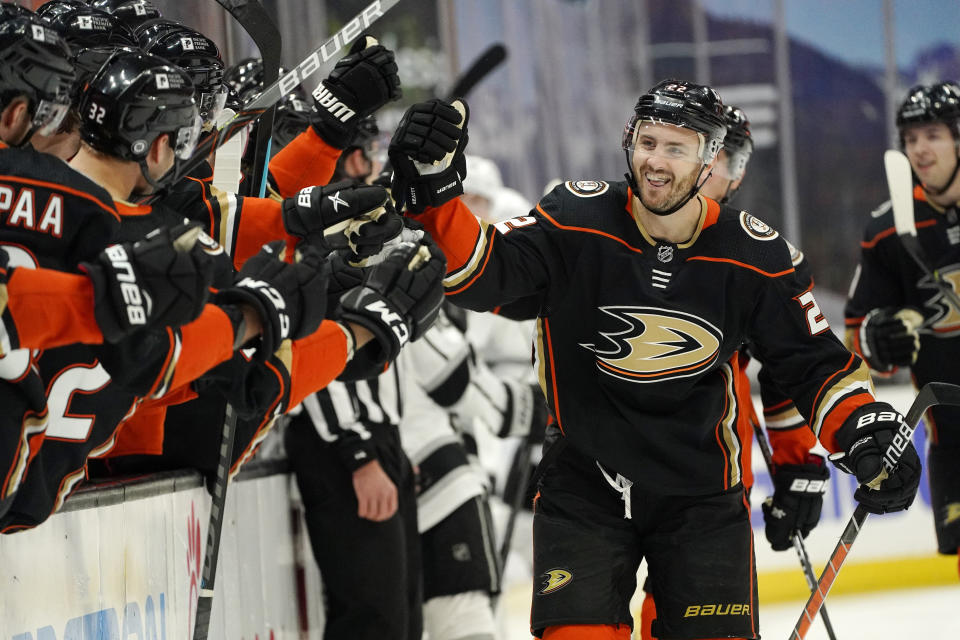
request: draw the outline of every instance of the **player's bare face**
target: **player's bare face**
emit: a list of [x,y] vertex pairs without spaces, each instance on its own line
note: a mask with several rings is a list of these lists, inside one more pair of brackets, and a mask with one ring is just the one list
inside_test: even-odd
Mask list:
[[931,123],[908,127],[903,131],[904,149],[912,167],[922,183],[937,190],[945,189],[957,163],[957,144],[948,126],[943,123]]
[[668,210],[686,197],[694,186],[702,164],[700,156],[701,138],[696,132],[685,128],[658,124],[645,124],[638,130],[633,155],[633,168],[643,205],[654,212]]
[[718,155],[713,171],[700,189],[700,193],[709,198],[718,201],[728,195],[731,190],[739,186],[740,179],[735,175],[733,170],[730,165],[731,161],[731,157],[727,154],[725,150],[721,150]]

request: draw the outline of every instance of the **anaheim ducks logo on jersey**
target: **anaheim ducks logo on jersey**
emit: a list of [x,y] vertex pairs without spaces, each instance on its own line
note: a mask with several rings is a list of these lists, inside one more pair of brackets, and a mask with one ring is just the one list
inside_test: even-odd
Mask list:
[[609,306],[600,308],[604,313],[619,320],[617,330],[603,331],[599,334],[607,341],[603,345],[580,344],[596,354],[598,368],[606,374],[631,382],[646,383],[696,375],[716,362],[722,340],[722,332],[712,324],[697,316],[679,311],[651,307]]
[[762,221],[743,211],[740,212],[740,221],[741,225],[748,235],[755,239],[763,241],[772,240],[779,236],[778,232]]
[[546,595],[554,592],[569,584],[572,580],[572,574],[568,571],[561,569],[553,569],[543,574],[545,581],[543,587],[539,592],[540,595]]
[[[935,294],[925,302],[925,306],[935,311],[924,323],[925,331],[940,337],[950,337],[960,334],[960,312],[944,293],[930,275],[925,275],[917,284],[922,289],[931,289]],[[960,292],[960,264],[952,264],[937,270],[944,281],[956,292]]]

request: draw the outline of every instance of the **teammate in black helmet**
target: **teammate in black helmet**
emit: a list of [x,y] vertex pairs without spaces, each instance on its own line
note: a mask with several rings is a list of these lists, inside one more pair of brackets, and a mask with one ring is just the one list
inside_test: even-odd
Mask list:
[[[906,251],[895,229],[891,205],[887,201],[870,214],[861,245],[861,256],[845,310],[848,346],[856,350],[874,370],[884,375],[907,366],[917,387],[932,381],[960,383],[960,370],[956,364],[960,355],[960,307],[937,286]],[[913,213],[917,236],[930,268],[935,270],[954,291],[960,291],[960,179],[958,175],[960,147],[960,85],[954,82],[940,82],[912,87],[895,113],[900,141],[914,174]],[[960,409],[939,405],[926,414],[930,492],[939,553],[957,554],[960,543],[960,439]]]
[[156,188],[158,179],[173,167],[176,161],[190,158],[199,136],[200,120],[194,98],[194,88],[186,72],[158,57],[136,52],[119,52],[107,61],[101,69],[91,80],[80,101],[79,108],[82,121],[81,135],[85,145],[78,154],[79,165],[85,164],[83,154],[99,154],[114,158],[120,166],[128,167],[120,173],[112,173],[117,186],[110,190],[115,199],[127,200],[131,193],[146,194]]
[[142,23],[136,32],[140,47],[146,52],[157,56],[185,70],[189,76],[195,88],[198,109],[205,125],[211,125],[224,106],[227,95],[227,88],[223,81],[224,65],[217,45],[210,39],[198,31],[172,21],[160,19]]
[[388,154],[394,169],[393,192],[442,247],[449,263],[444,285],[449,302],[482,312],[519,300],[534,300],[538,308],[535,368],[557,428],[549,429],[534,512],[534,590],[530,629],[536,636],[553,640],[580,638],[629,638],[633,621],[629,606],[640,561],[646,559],[658,610],[651,629],[655,638],[759,638],[752,530],[744,491],[736,375],[739,349],[748,341],[771,370],[772,379],[792,399],[820,441],[861,484],[855,497],[873,513],[906,509],[916,496],[920,466],[916,451],[908,445],[900,465],[887,477],[881,460],[903,420],[888,404],[875,402],[867,368],[834,337],[813,296],[796,278],[790,248],[778,232],[753,216],[697,193],[715,166],[727,129],[719,95],[709,87],[679,80],[662,81],[640,98],[622,139],[630,169],[627,182],[572,180],[555,187],[529,214],[492,225],[479,222],[459,199],[469,112],[463,102],[430,101],[409,107],[392,138]]
[[148,0],[93,0],[90,4],[95,8],[103,10],[115,16],[132,30],[144,22],[162,17],[161,12]]
[[56,32],[35,16],[23,16],[4,20],[0,26],[0,109],[10,113],[0,123],[0,139],[10,146],[23,146],[35,132],[48,133],[54,132],[69,108],[71,89],[76,75],[69,61],[70,48]]
[[749,122],[743,110],[736,106],[725,105],[723,110],[727,131],[722,148],[718,155],[718,161],[710,177],[702,188],[702,193],[722,204],[728,204],[740,187],[746,172],[746,168],[753,151],[754,145]]

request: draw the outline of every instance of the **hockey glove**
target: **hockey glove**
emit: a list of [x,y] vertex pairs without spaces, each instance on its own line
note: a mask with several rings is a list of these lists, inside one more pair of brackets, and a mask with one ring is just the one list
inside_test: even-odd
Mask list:
[[285,242],[275,241],[266,245],[245,263],[233,287],[218,292],[214,300],[218,304],[247,304],[252,306],[261,318],[263,329],[257,355],[262,361],[274,353],[285,339],[297,339],[313,333],[324,319],[329,268],[316,250],[308,246],[297,252],[296,263],[284,262]]
[[869,366],[876,371],[885,372],[890,371],[895,367],[912,365],[916,360],[920,344],[917,330],[923,325],[923,317],[917,310],[910,308],[897,309],[889,308],[878,308],[868,312],[859,329],[859,340],[863,356]]
[[766,536],[774,551],[781,551],[791,548],[793,537],[798,530],[802,537],[806,537],[818,522],[821,514],[823,497],[830,475],[823,457],[815,454],[809,454],[807,463],[799,465],[779,465],[773,474],[774,494],[766,499],[762,505]]
[[368,269],[362,286],[350,290],[341,299],[342,319],[364,326],[374,334],[376,343],[372,355],[373,361],[384,364],[396,358],[404,344],[420,337],[436,320],[443,298],[442,282],[446,267],[444,255],[432,241],[427,237],[420,243],[403,242],[392,250],[384,261]]
[[348,250],[344,249],[335,251],[327,256],[327,261],[330,266],[330,277],[327,292],[327,318],[339,319],[341,315],[340,299],[348,291],[362,284],[365,274],[364,269],[351,263],[352,253]]
[[198,240],[202,232],[198,225],[181,224],[172,229],[158,228],[138,242],[112,245],[103,250],[94,261],[81,263],[80,267],[92,280],[95,298],[95,317],[106,341],[115,343],[134,332],[149,328],[181,325],[190,322],[200,314],[207,300],[213,271],[209,247]]
[[304,239],[325,255],[332,250],[349,246],[359,259],[375,254],[381,250],[385,242],[399,235],[403,225],[401,217],[397,214],[385,189],[378,186],[358,185],[350,181],[342,181],[323,187],[307,187],[301,190],[297,196],[284,200],[282,207],[283,224],[288,233]]
[[468,140],[467,129],[469,110],[464,100],[457,100],[450,104],[435,99],[410,106],[393,135],[388,152],[394,172],[392,194],[400,209],[405,202],[408,212],[421,214],[427,206],[439,206],[463,193],[463,181],[466,176],[466,164],[464,152]]
[[[853,412],[836,432],[836,439],[843,451],[831,455],[830,460],[843,471],[855,475],[860,484],[854,497],[870,513],[883,513],[907,509],[912,504],[919,486],[921,463],[912,442],[905,440],[897,431],[903,424],[903,417],[887,403],[875,402],[860,407]],[[891,445],[903,451],[898,464],[892,470],[885,456]]]
[[358,120],[373,113],[389,102],[400,98],[402,94],[394,53],[381,45],[371,36],[361,35],[351,48],[347,56],[338,61],[331,73],[313,92],[315,114],[312,125],[317,134],[333,147],[344,150],[355,138]]

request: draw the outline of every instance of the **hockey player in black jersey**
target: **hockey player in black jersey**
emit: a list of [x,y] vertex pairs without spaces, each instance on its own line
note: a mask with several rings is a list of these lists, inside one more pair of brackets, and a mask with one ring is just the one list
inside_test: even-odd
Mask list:
[[[823,498],[829,473],[822,456],[809,453],[817,441],[790,399],[783,395],[770,378],[769,370],[761,364],[758,379],[764,411],[764,423],[774,462],[772,473],[774,495],[766,498],[762,506],[766,527],[766,537],[775,550],[791,549],[791,539],[798,529],[805,538],[819,520]],[[754,146],[749,122],[743,110],[731,105],[724,105],[724,116],[727,132],[714,169],[699,192],[724,206],[728,204],[742,185]],[[743,445],[741,449],[743,484],[749,498],[753,484],[752,457],[754,430],[761,424],[754,408],[746,369],[751,357],[746,345],[740,352],[736,377],[739,407],[738,436]],[[644,640],[654,640],[650,626],[657,613],[649,579],[644,584],[645,597],[641,609],[640,637]],[[788,243],[791,253],[791,260],[802,287],[806,290],[814,285],[804,255]],[[809,486],[821,487],[821,492],[807,491]]]
[[[873,370],[885,375],[900,367],[909,367],[916,386],[932,381],[960,383],[957,355],[960,344],[960,311],[906,251],[895,229],[889,201],[872,212],[861,243],[861,255],[845,311],[848,346],[860,353]],[[930,265],[954,291],[960,290],[960,223],[958,217],[960,158],[960,86],[951,81],[912,87],[897,112],[896,121],[901,143],[914,173],[913,211],[919,242]],[[956,555],[960,542],[960,410],[945,406],[935,407],[925,415],[929,442],[927,462],[939,553]]]
[[748,340],[824,445],[862,484],[855,496],[871,512],[905,509],[915,497],[920,464],[913,446],[888,478],[881,460],[902,419],[888,404],[875,402],[866,366],[834,338],[813,299],[798,286],[788,247],[778,233],[758,219],[696,194],[713,167],[726,132],[719,95],[709,87],[668,79],[641,96],[624,131],[622,146],[630,169],[625,182],[582,180],[565,182],[543,198],[531,214],[491,226],[479,223],[459,201],[468,112],[464,103],[433,101],[412,106],[399,124],[390,147],[395,193],[435,238],[448,258],[447,295],[456,304],[483,311],[531,295],[540,300],[535,368],[561,435],[545,455],[534,519],[535,584],[531,629],[540,638],[628,638],[632,624],[629,608],[639,561],[645,557],[659,603],[653,633],[660,638],[758,638],[752,535],[742,481],[735,381],[738,348]]

